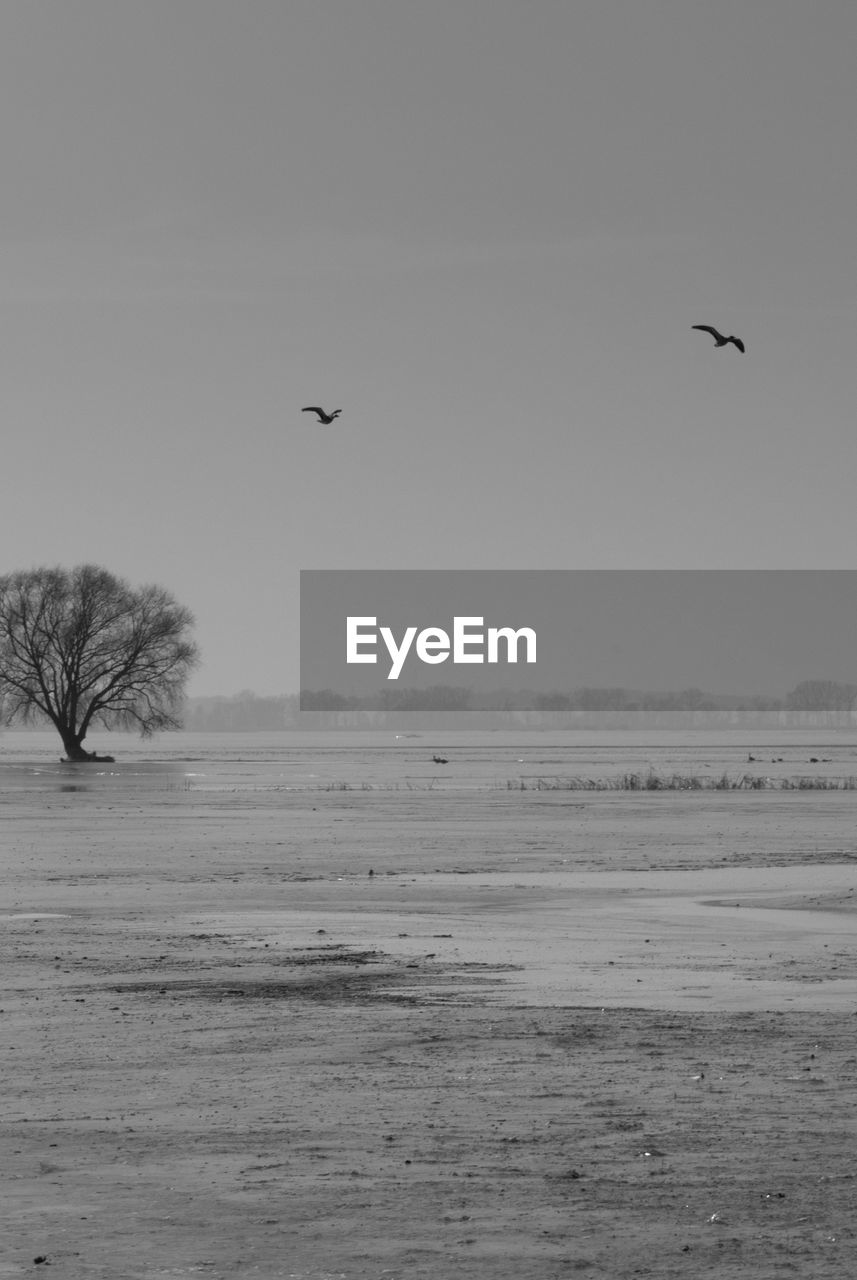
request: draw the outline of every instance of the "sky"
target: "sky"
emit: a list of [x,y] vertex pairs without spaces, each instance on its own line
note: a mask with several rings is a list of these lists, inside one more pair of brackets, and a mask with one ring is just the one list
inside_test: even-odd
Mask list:
[[[350,0],[12,0],[0,14],[0,348],[3,456],[0,471],[0,571],[95,562],[136,584],[159,582],[195,613],[203,659],[190,694],[297,690],[300,569],[833,569],[854,567],[857,138],[853,73],[857,7],[849,0]],[[746,355],[691,328],[701,322],[744,338]],[[302,405],[343,408],[334,426],[318,426]]]

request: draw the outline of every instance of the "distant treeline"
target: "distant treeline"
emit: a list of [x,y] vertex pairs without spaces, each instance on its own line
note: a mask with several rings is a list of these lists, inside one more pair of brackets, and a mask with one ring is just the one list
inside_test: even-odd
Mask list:
[[219,732],[297,729],[301,727],[299,695],[258,696],[248,689],[231,696],[194,697],[186,700],[183,717],[184,730],[195,732]]
[[442,684],[425,689],[401,688],[362,698],[346,696],[331,690],[303,691],[301,695],[259,696],[247,690],[234,695],[192,698],[185,703],[184,729],[196,732],[260,731],[286,729],[413,727],[453,727],[456,722],[468,728],[540,727],[617,728],[642,724],[665,727],[675,726],[846,727],[857,725],[857,685],[817,680],[801,682],[783,700],[765,696],[711,695],[697,688],[661,693],[648,693],[619,687],[582,689],[569,692],[535,693],[527,690],[483,692]]

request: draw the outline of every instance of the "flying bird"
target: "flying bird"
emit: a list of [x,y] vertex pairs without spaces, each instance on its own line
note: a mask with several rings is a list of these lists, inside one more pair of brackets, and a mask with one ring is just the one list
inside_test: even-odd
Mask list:
[[327,425],[332,423],[342,413],[341,409],[337,409],[328,414],[321,406],[307,406],[302,409],[302,412],[313,412],[317,414],[319,423]]
[[725,336],[718,332],[714,327],[707,325],[694,325],[692,328],[710,333],[714,337],[717,347],[722,347],[729,343],[733,343],[737,347],[740,352],[745,353],[745,346],[742,340],[733,335]]

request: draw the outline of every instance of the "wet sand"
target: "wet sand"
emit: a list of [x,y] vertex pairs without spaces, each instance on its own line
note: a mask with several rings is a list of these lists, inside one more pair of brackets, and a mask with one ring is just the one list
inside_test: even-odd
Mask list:
[[3,994],[7,1228],[0,1275],[30,1274],[38,1256],[67,1276],[474,1277],[852,1275],[854,1263],[853,1111],[857,1092],[855,923],[856,793],[650,793],[450,792],[93,793],[3,794]]

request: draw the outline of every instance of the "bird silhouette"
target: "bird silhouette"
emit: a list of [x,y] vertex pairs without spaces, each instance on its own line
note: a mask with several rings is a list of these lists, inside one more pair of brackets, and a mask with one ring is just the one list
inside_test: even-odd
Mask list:
[[327,425],[332,423],[342,413],[341,409],[337,409],[328,414],[321,406],[307,406],[302,409],[302,412],[313,412],[317,414],[319,423]]
[[718,332],[714,327],[707,325],[694,325],[692,328],[710,333],[714,337],[717,347],[722,347],[729,343],[733,343],[737,347],[740,352],[745,353],[745,346],[742,340],[733,335],[725,336]]

